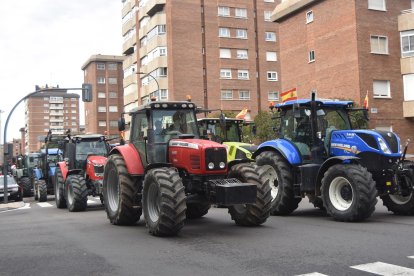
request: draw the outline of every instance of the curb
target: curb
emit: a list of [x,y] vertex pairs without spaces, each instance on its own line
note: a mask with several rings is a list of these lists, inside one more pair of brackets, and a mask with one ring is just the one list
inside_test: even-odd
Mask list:
[[22,201],[18,202],[13,202],[5,204],[3,203],[0,204],[0,212],[3,211],[11,210],[20,208],[25,206],[25,203]]

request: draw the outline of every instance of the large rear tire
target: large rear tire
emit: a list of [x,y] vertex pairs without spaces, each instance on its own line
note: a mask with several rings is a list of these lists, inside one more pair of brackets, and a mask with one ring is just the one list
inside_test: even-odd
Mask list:
[[32,196],[32,192],[31,190],[33,186],[31,181],[29,177],[22,177],[20,181],[23,189],[23,195],[24,197],[28,197]]
[[207,214],[210,208],[211,208],[211,204],[207,202],[207,203],[201,202],[203,203],[187,203],[186,218],[189,219],[195,219],[200,218]]
[[88,191],[87,187],[86,182],[83,176],[79,175],[69,175],[66,180],[65,186],[66,190],[66,199],[68,210],[71,212],[77,212],[84,211],[87,206],[87,201]]
[[186,202],[185,189],[181,179],[177,171],[173,168],[162,167],[150,170],[146,175],[144,180],[143,197],[143,211],[149,232],[153,235],[158,236],[172,236],[177,234],[183,227],[186,216]]
[[264,151],[257,156],[256,161],[257,165],[264,167],[265,173],[265,178],[269,179],[272,192],[272,200],[271,215],[282,215],[282,216],[291,214],[297,207],[302,198],[296,198],[294,194],[293,179],[290,166],[285,159],[276,152],[268,151]]
[[64,186],[64,182],[61,170],[59,167],[57,167],[55,173],[55,182],[54,180],[55,186],[55,197],[56,207],[60,209],[66,208],[67,207],[66,203]]
[[326,171],[322,180],[322,185],[321,189],[322,197],[327,213],[332,216],[335,220],[341,221],[352,222],[362,221],[370,217],[374,211],[377,200],[376,198],[377,194],[376,185],[367,169],[357,164],[338,164],[331,167]]
[[248,163],[242,163],[233,166],[228,173],[228,178],[235,178],[245,183],[255,184],[257,188],[256,200],[255,204],[243,204],[230,206],[229,211],[231,218],[235,221],[237,225],[246,226],[256,226],[264,223],[270,215],[271,203],[272,200],[269,179],[264,178],[265,172],[261,167]]
[[38,201],[41,202],[46,202],[47,200],[47,186],[45,181],[44,180],[41,180],[37,181],[37,189],[35,193],[38,195]]
[[108,218],[113,225],[133,225],[139,220],[142,213],[142,209],[140,199],[142,189],[142,185],[139,179],[130,175],[127,170],[125,161],[121,155],[117,154],[109,155],[104,171],[103,186],[103,202],[105,202],[105,207]]
[[[383,200],[383,205],[387,207],[387,209],[395,214],[400,215],[404,215],[408,216],[410,215],[414,215],[414,190],[409,195],[405,196],[401,195],[393,195],[389,194],[379,197]],[[408,161],[404,164],[404,168],[408,170],[408,175],[403,176],[406,183],[407,187],[414,187],[414,163]]]

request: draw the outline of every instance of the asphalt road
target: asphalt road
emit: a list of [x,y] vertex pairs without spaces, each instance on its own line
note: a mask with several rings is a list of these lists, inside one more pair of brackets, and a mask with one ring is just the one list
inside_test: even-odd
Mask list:
[[297,275],[301,274],[320,275],[374,275],[364,271],[378,269],[377,275],[414,275],[414,217],[399,217],[387,212],[380,200],[375,213],[368,221],[361,223],[346,223],[336,222],[322,212],[303,200],[299,208],[293,215],[286,217],[270,217],[266,223],[259,227],[239,227],[232,222],[226,209],[212,208],[204,218],[187,222],[179,236],[171,238],[160,238],[149,235],[142,219],[137,225],[128,227],[111,225],[102,206],[98,203],[81,213],[72,213],[55,208],[53,197],[48,203],[41,206],[26,197],[26,208],[0,213],[0,275]]

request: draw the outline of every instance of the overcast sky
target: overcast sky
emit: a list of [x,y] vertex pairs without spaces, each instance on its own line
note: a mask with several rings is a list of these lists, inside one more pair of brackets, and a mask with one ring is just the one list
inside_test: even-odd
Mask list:
[[[122,6],[122,0],[18,0],[16,1],[2,1],[0,8],[0,110],[4,111],[1,116],[1,143],[3,139],[4,124],[11,109],[22,97],[35,90],[35,85],[48,85],[64,87],[80,87],[83,81],[83,72],[80,67],[93,54],[122,55],[121,12]],[[14,112],[10,119],[8,130],[7,140],[9,141],[13,138],[20,138],[19,128],[24,127],[24,107],[23,102]]]

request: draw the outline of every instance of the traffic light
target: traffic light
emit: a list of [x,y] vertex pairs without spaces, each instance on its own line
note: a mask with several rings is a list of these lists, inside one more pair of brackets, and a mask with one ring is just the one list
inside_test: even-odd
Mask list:
[[82,83],[82,101],[85,102],[92,102],[93,98],[92,90],[92,86],[93,85],[84,83],[83,85]]

